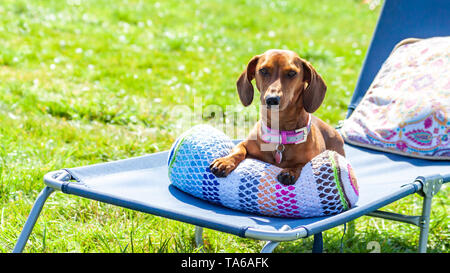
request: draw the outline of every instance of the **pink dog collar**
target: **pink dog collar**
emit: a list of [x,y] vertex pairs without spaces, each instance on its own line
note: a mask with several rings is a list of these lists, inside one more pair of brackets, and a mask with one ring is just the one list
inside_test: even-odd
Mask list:
[[264,142],[268,143],[287,144],[299,144],[305,142],[311,127],[311,116],[309,113],[308,118],[307,126],[291,131],[281,131],[270,128],[261,121],[261,138]]

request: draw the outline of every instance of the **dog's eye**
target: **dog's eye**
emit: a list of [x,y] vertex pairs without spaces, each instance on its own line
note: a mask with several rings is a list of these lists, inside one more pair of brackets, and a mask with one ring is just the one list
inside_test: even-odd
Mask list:
[[297,74],[297,72],[292,70],[288,72],[287,75],[289,78],[292,78],[296,76]]
[[270,75],[269,74],[269,72],[267,68],[261,68],[259,71],[260,74],[264,76]]

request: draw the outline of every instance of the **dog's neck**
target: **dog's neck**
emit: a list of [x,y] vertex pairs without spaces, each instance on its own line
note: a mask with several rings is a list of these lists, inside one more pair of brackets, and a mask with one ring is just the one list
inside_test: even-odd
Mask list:
[[308,124],[309,114],[303,107],[299,108],[288,108],[281,111],[275,110],[266,109],[262,107],[260,113],[262,122],[272,129],[283,131],[293,131],[300,128],[306,127]]

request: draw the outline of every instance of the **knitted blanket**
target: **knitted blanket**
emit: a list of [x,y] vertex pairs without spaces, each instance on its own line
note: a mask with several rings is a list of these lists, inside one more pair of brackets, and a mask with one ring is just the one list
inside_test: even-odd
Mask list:
[[170,182],[177,188],[198,198],[233,209],[269,216],[296,218],[316,217],[336,214],[344,211],[354,206],[358,199],[358,188],[355,176],[350,165],[345,158],[333,151],[328,150],[318,155],[303,168],[300,176],[294,185],[284,185],[278,182],[277,177],[282,168],[254,159],[247,158],[238,165],[236,169],[225,178],[218,178],[210,171],[209,166],[214,159],[227,155],[234,145],[231,140],[222,132],[206,125],[198,125],[181,135],[175,142],[170,151],[168,161]]

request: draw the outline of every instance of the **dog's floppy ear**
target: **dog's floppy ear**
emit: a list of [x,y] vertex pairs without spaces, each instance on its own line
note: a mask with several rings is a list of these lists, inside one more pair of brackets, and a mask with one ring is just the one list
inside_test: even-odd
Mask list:
[[243,105],[246,106],[250,105],[252,103],[254,94],[254,90],[253,86],[251,82],[255,77],[255,70],[260,56],[254,56],[250,61],[247,66],[247,67],[241,74],[236,83],[239,96],[240,99]]
[[316,111],[322,103],[324,99],[327,88],[326,84],[322,78],[308,62],[302,59],[303,66],[304,70],[304,80],[307,84],[307,86],[303,92],[303,106],[307,112],[312,113]]

